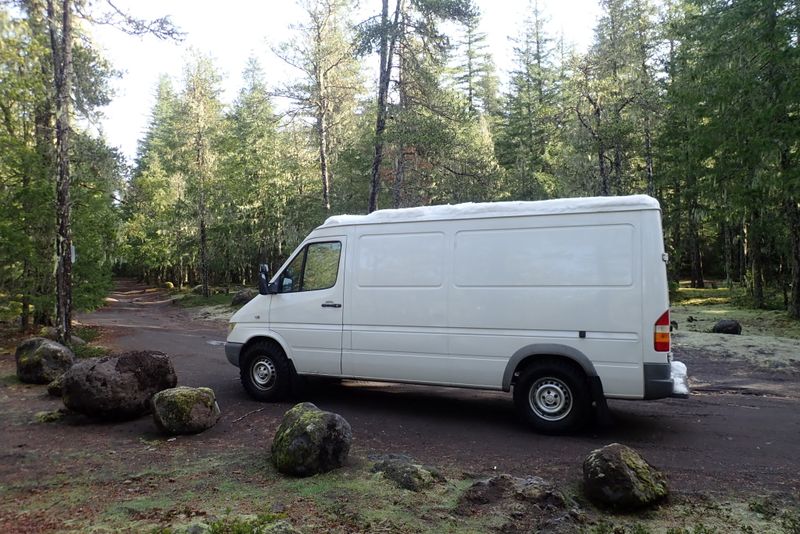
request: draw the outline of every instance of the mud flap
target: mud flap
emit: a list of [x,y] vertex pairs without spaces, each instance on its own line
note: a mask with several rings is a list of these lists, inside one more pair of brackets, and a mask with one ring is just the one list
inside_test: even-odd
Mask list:
[[595,410],[595,419],[597,426],[605,428],[613,425],[614,421],[608,406],[602,387],[602,383],[599,377],[593,376],[589,378],[589,383],[591,396]]

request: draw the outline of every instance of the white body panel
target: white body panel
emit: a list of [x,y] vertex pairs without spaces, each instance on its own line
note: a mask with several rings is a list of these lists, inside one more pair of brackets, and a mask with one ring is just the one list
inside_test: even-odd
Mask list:
[[[227,341],[243,344],[256,335],[272,337],[281,343],[299,373],[494,389],[506,388],[509,361],[539,347],[561,347],[565,352],[582,354],[601,381],[606,397],[643,398],[643,362],[666,363],[667,353],[653,351],[653,324],[669,308],[660,214],[657,203],[648,197],[621,197],[617,199],[576,199],[560,201],[496,204],[383,211],[367,216],[334,217],[312,232],[297,251],[310,243],[336,240],[342,243],[338,279],[330,289],[263,296],[253,300],[230,320],[237,324]],[[341,308],[320,308],[323,302],[341,303]],[[272,279],[278,282],[291,257]],[[268,306],[269,317],[252,318]]]

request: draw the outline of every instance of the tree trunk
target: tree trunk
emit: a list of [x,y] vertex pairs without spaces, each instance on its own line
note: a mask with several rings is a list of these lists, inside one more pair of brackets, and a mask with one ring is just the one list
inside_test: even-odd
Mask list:
[[388,0],[383,0],[382,5],[380,48],[380,66],[376,122],[374,152],[371,172],[370,189],[368,207],[370,213],[377,209],[378,199],[380,188],[380,170],[383,157],[384,141],[383,136],[386,126],[388,89],[389,89],[397,27],[403,0],[397,0],[393,23],[390,28],[388,14]]
[[702,261],[701,247],[697,217],[696,210],[696,205],[693,203],[689,210],[689,229],[690,251],[691,273],[691,286],[694,288],[704,288],[704,281]]
[[763,262],[762,243],[760,227],[760,211],[754,210],[751,216],[751,221],[749,235],[749,247],[751,270],[751,294],[755,308],[761,309],[765,306],[763,282]]
[[320,111],[317,120],[317,132],[319,147],[320,171],[322,186],[322,193],[323,207],[326,213],[330,211],[330,178],[328,168],[327,138],[326,133],[326,117],[324,111]]
[[322,185],[322,192],[323,208],[327,214],[330,210],[330,179],[328,167],[327,124],[327,108],[328,104],[326,92],[327,90],[325,74],[318,64],[315,74],[318,94],[316,130],[319,147],[320,173]]
[[47,5],[54,70],[54,78],[56,93],[56,145],[57,167],[56,196],[57,234],[56,243],[56,315],[58,336],[63,343],[71,342],[72,282],[72,252],[70,182],[70,102],[72,83],[72,21],[70,0],[61,0],[61,33],[58,37],[53,0],[48,0]]
[[648,195],[653,196],[655,195],[654,171],[653,161],[652,140],[651,136],[652,136],[650,124],[650,116],[649,112],[646,112],[644,133],[645,139],[645,150],[646,172],[646,190]]
[[724,267],[726,282],[725,284],[727,288],[732,288],[732,273],[733,269],[732,266],[733,248],[734,246],[732,236],[731,226],[728,222],[724,222],[722,230],[723,238],[724,262]]
[[790,316],[800,320],[800,203],[794,199],[789,199],[786,203],[786,208],[788,217],[789,227],[791,263],[791,293],[789,298],[788,309]]
[[[608,196],[610,193],[608,172],[606,168],[606,158],[605,153],[606,149],[602,138],[598,135],[596,135],[598,143],[598,161],[601,184],[600,196]],[[601,111],[599,107],[595,106],[594,113],[598,128],[599,128],[601,119]]]
[[615,194],[622,194],[622,157],[621,148],[618,140],[616,140],[614,146],[614,180],[615,184],[614,191]]

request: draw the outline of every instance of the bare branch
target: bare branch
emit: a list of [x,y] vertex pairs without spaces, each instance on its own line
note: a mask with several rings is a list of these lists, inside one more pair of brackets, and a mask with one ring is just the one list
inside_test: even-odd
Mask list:
[[121,9],[110,0],[105,1],[112,10],[97,17],[81,9],[79,4],[74,5],[80,17],[94,24],[111,26],[127,34],[136,36],[145,35],[152,35],[159,39],[166,40],[182,41],[186,35],[173,24],[169,16],[166,16],[151,20],[137,18]]

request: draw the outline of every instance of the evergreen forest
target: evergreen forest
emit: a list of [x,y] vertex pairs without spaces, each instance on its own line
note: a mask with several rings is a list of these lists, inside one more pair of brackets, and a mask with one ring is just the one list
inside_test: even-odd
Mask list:
[[235,100],[223,102],[220,69],[204,52],[190,52],[182,72],[166,73],[152,84],[156,99],[134,161],[128,161],[93,128],[113,95],[109,84],[125,66],[109,64],[91,38],[94,26],[105,23],[147,38],[181,40],[181,30],[168,19],[141,20],[103,0],[0,0],[0,306],[5,317],[16,317],[23,329],[55,323],[68,338],[71,311],[98,306],[116,275],[134,276],[152,283],[195,287],[208,296],[212,288],[253,284],[262,262],[277,267],[310,230],[330,215],[436,204],[648,193],[661,202],[671,281],[698,287],[715,284],[745,288],[750,307],[782,309],[800,319],[800,2],[793,0],[603,0],[590,48],[572,49],[549,23],[547,13],[533,0],[515,36],[511,72],[499,73],[480,28],[481,12],[468,0],[368,0],[371,16],[357,19],[353,0],[297,0],[304,10],[291,38],[270,52],[294,68],[296,78],[274,80],[255,56],[249,62]]

